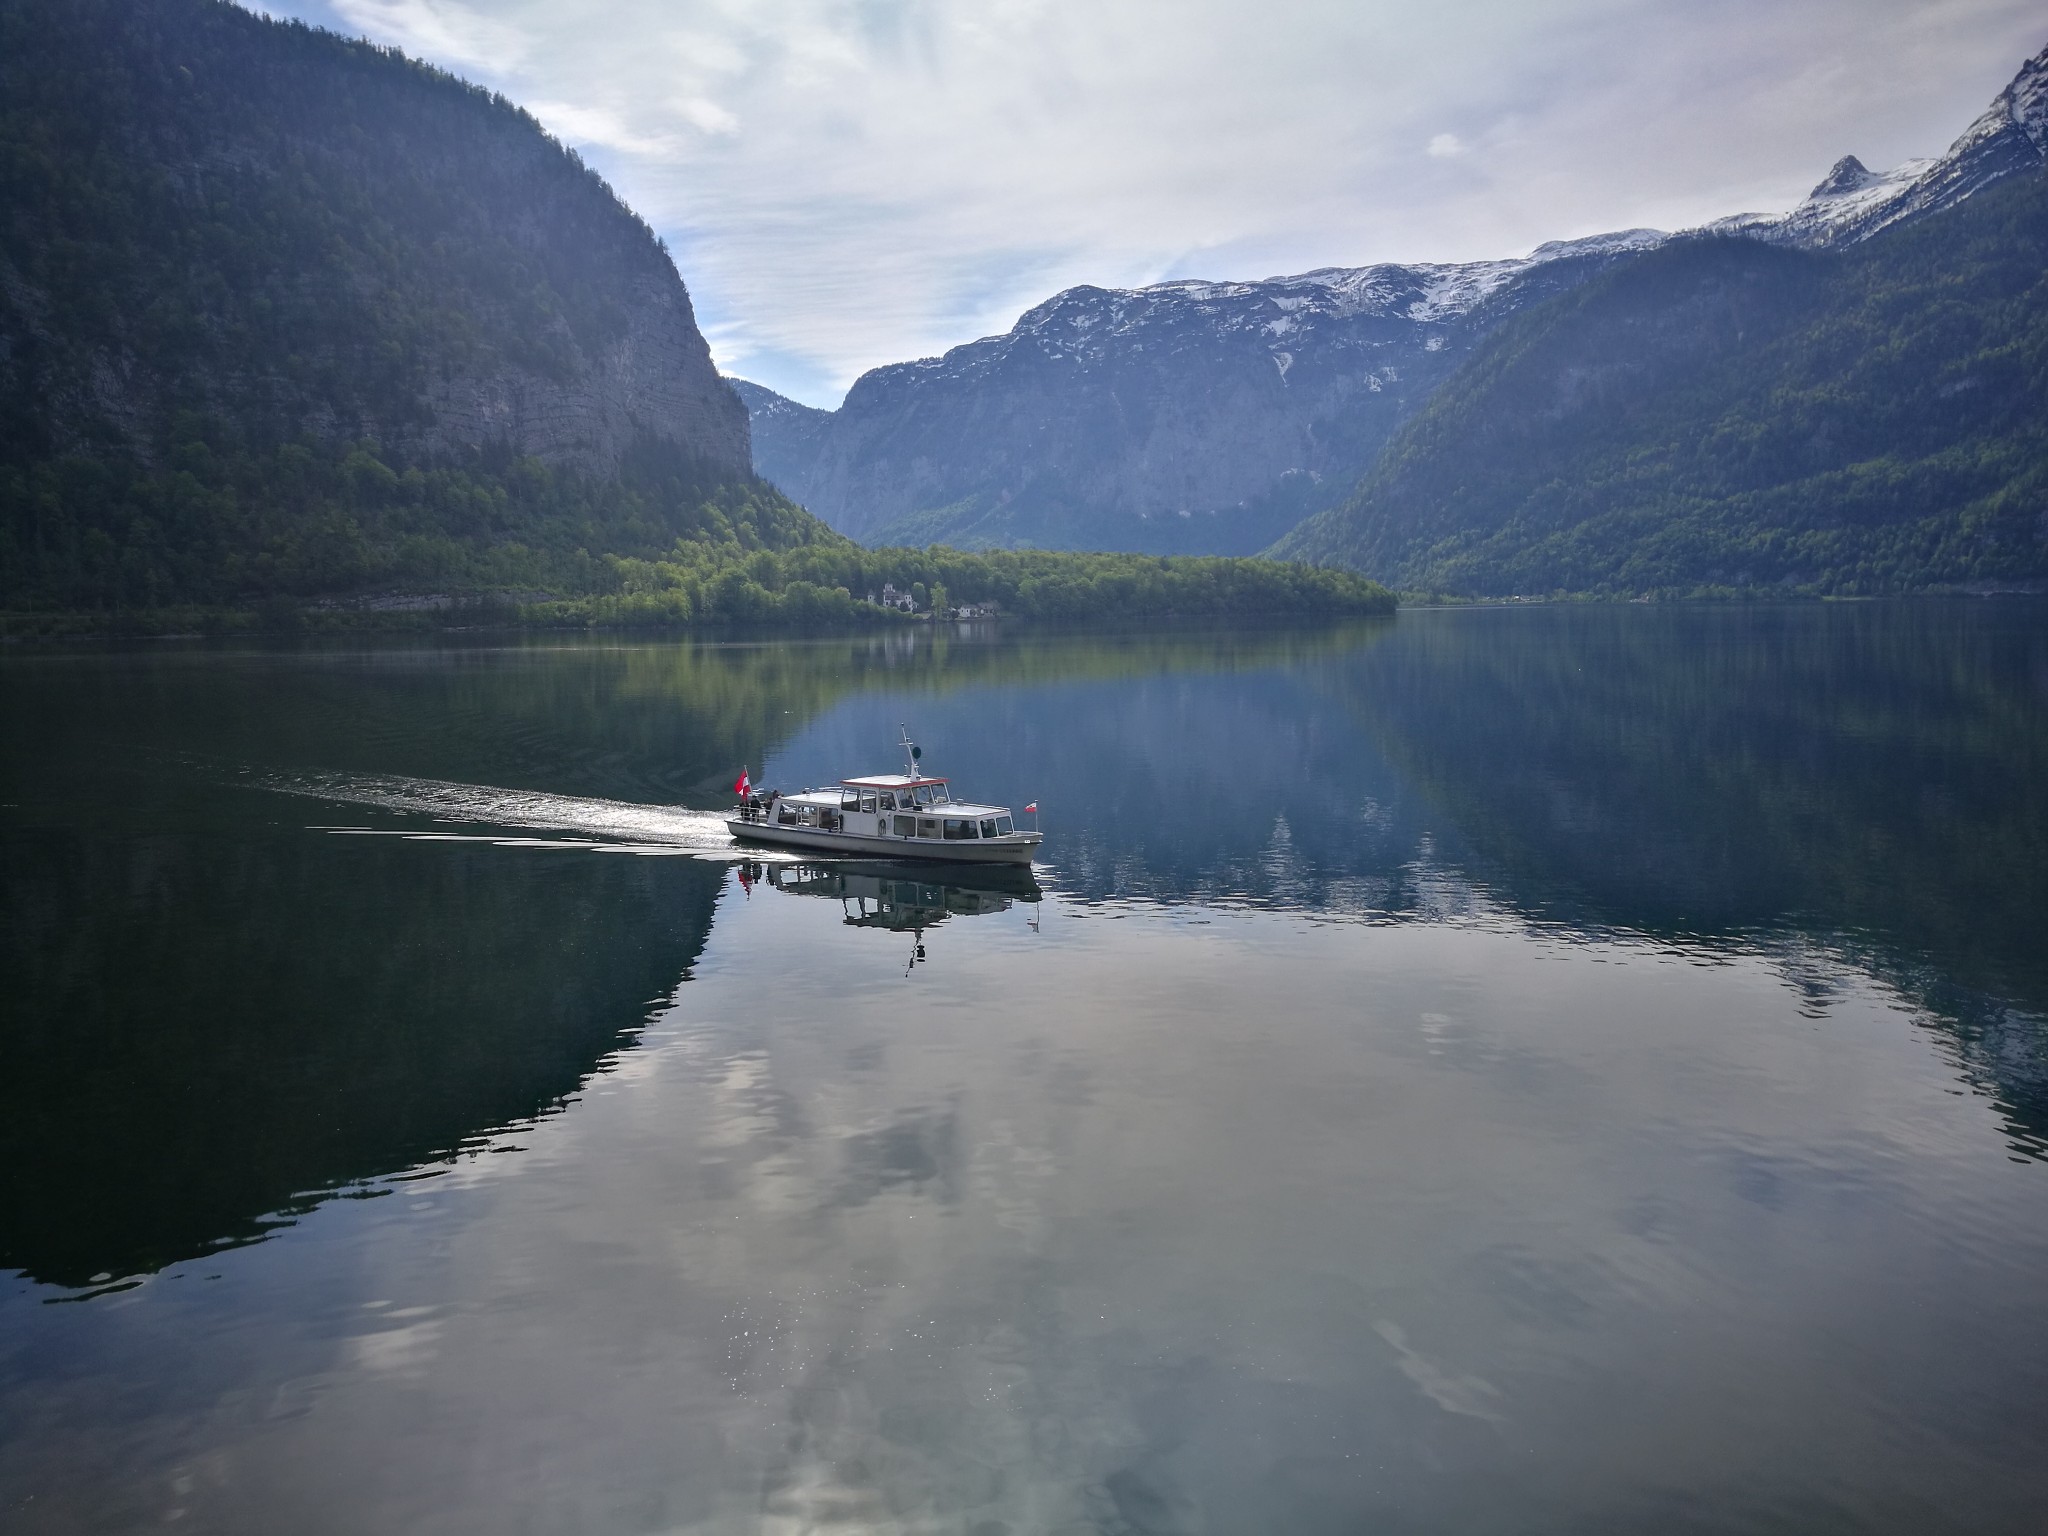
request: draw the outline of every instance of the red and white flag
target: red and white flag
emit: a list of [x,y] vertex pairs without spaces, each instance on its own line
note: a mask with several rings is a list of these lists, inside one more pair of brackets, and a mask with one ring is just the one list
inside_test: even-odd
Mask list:
[[743,768],[742,772],[734,786],[735,791],[743,800],[750,794],[751,784],[747,770]]
[[1038,806],[1035,801],[1024,806],[1024,812],[1035,814],[1038,812]]

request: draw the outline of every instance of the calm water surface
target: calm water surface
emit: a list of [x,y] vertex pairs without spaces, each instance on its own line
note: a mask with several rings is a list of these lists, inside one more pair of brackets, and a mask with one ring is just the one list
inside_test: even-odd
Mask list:
[[[1061,1533],[2038,1532],[2048,1493],[2048,607],[2017,601],[1863,607],[1418,611],[1374,628],[1131,639],[871,640],[728,646],[623,642],[41,653],[0,657],[0,1527],[10,1532]],[[713,812],[741,764],[787,789],[890,768],[900,720],[967,793],[1044,810],[1035,884],[735,857]]]

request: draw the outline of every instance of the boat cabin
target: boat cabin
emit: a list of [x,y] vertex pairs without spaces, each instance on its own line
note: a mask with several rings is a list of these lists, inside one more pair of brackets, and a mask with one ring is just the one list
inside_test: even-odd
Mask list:
[[878,775],[842,780],[837,789],[813,790],[777,797],[764,819],[776,826],[871,835],[961,841],[1010,836],[1016,829],[1009,809],[954,801],[943,778]]

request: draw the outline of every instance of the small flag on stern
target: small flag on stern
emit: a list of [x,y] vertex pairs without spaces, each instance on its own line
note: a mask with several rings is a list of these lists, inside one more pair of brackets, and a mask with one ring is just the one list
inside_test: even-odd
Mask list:
[[735,792],[743,799],[749,795],[751,787],[748,771],[744,767],[734,786]]
[[1024,812],[1035,814],[1038,812],[1038,806],[1035,801],[1024,806]]

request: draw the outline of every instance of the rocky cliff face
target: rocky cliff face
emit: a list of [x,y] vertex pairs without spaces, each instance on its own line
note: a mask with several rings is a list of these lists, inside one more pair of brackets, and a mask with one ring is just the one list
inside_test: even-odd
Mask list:
[[368,439],[395,462],[528,457],[602,478],[644,444],[718,475],[746,478],[751,464],[746,410],[715,372],[682,281],[654,235],[576,158],[511,103],[388,51],[205,0],[10,0],[0,17],[0,130],[9,153],[0,189],[0,401],[16,459],[118,446],[160,462],[180,420],[199,414],[230,424],[240,441]]
[[1666,237],[1652,230],[1631,233],[1547,246],[1525,259],[1457,265],[1384,265],[1246,282],[1179,281],[1137,290],[1072,288],[1026,313],[1009,333],[863,375],[837,412],[812,411],[750,384],[740,386],[752,412],[759,471],[840,530],[870,543],[943,541],[966,547],[1015,545],[1249,554],[1346,490],[1391,432],[1498,322]]
[[584,354],[568,377],[517,366],[436,374],[425,393],[431,420],[409,439],[414,453],[435,457],[497,448],[600,475],[616,472],[630,449],[645,441],[665,443],[737,476],[751,472],[751,438],[746,410],[713,366],[682,283],[672,270],[633,281],[621,296],[622,329]]

